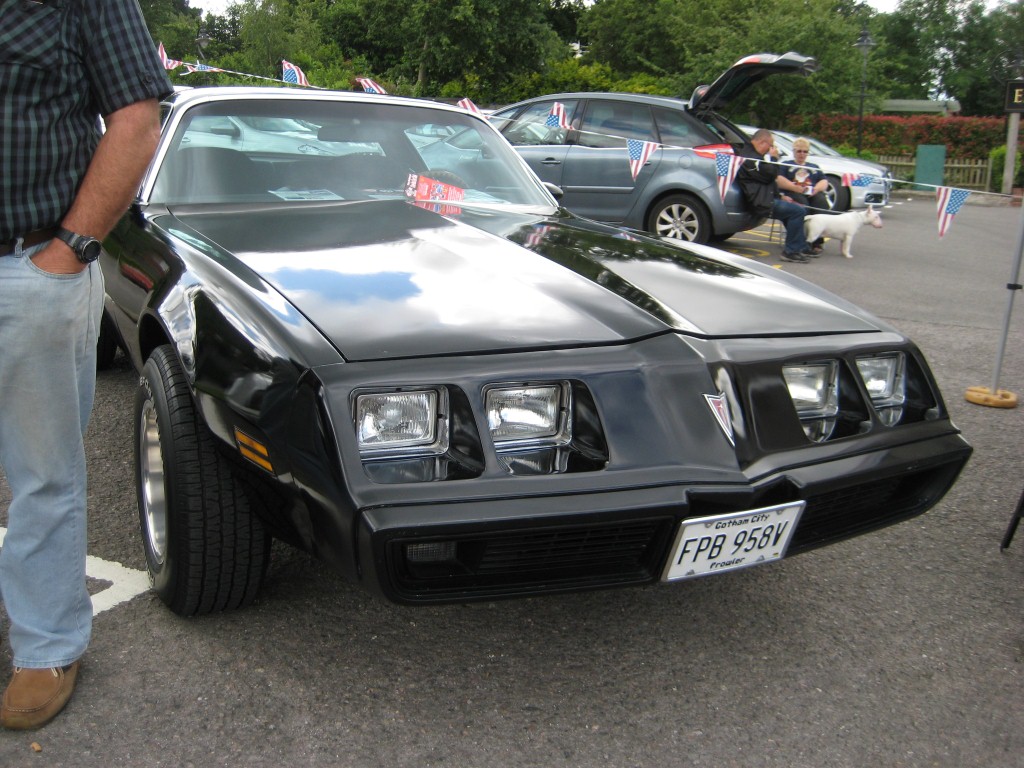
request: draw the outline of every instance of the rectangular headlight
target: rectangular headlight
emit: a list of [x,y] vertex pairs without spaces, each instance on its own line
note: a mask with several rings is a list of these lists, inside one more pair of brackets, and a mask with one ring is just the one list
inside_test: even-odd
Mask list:
[[525,386],[501,386],[488,389],[485,396],[487,418],[491,437],[498,448],[514,445],[557,444],[567,438],[568,385],[563,383]]
[[806,435],[811,441],[822,442],[828,439],[834,429],[838,407],[838,365],[836,361],[784,366],[783,373],[789,392]]
[[889,427],[899,422],[903,414],[903,407],[906,397],[905,355],[900,352],[874,356],[858,358],[856,362],[858,370],[882,422]]
[[440,412],[443,396],[436,390],[364,394],[358,395],[355,402],[355,424],[359,449],[362,454],[375,454],[383,452],[390,452],[403,455],[412,452],[442,452],[447,437]]

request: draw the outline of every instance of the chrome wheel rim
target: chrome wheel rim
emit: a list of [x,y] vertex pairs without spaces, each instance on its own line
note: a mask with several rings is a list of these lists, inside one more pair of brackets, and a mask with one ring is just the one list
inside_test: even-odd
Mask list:
[[157,566],[162,565],[165,558],[167,542],[167,509],[164,466],[160,442],[159,425],[155,407],[151,398],[143,405],[140,417],[138,456],[140,472],[140,502],[142,506],[144,531],[148,548]]
[[684,204],[677,203],[665,207],[659,213],[656,219],[655,226],[656,233],[661,236],[690,241],[694,240],[699,230],[699,223],[696,215],[692,208]]
[[825,190],[825,194],[830,210],[835,210],[837,198],[837,191],[835,186],[830,180]]

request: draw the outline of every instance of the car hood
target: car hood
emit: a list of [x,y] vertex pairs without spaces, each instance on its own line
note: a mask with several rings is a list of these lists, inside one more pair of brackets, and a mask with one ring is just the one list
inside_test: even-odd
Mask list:
[[709,338],[850,333],[878,331],[877,322],[848,306],[838,306],[787,281],[730,263],[574,217],[563,211],[554,215],[449,207],[438,212],[405,201],[393,200],[282,209],[176,212],[171,224],[159,222],[173,236],[214,257],[251,287],[254,271],[319,328],[348,360],[359,360],[611,344],[672,331]]
[[710,85],[697,86],[690,100],[690,109],[696,112],[711,110],[719,111],[754,84],[769,76],[779,74],[791,74],[810,75],[819,68],[816,59],[792,51],[783,54],[761,53],[743,57],[721,75]]

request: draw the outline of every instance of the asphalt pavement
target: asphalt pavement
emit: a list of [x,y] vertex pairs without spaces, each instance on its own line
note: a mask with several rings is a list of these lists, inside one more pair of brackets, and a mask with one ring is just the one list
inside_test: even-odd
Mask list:
[[[816,282],[884,317],[916,340],[932,365],[953,416],[976,451],[959,481],[938,507],[913,521],[764,567],[672,585],[461,606],[403,608],[377,601],[304,555],[276,544],[267,584],[256,604],[242,611],[190,620],[175,617],[146,592],[98,614],[77,693],[59,719],[36,733],[0,732],[0,766],[152,766],[555,767],[776,766],[790,768],[929,766],[1008,768],[1024,765],[1024,530],[1005,553],[998,546],[1022,491],[1024,408],[994,409],[965,402],[967,387],[992,384],[1022,209],[968,202],[940,241],[933,198],[899,193],[883,214],[884,229],[861,229],[848,261],[831,241],[811,264],[784,264],[767,228],[733,237],[723,246]],[[132,401],[137,377],[122,357],[102,375],[88,441],[90,468],[90,556],[137,571],[144,569],[131,474]],[[1024,306],[1018,296],[999,385],[1024,397]],[[0,525],[5,525],[8,491],[0,481]],[[0,670],[11,664],[6,641],[0,649]],[[98,597],[108,585],[99,577],[91,584]]]

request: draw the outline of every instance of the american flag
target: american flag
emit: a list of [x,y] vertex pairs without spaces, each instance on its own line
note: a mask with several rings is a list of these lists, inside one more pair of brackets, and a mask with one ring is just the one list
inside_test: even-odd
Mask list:
[[627,147],[630,163],[630,168],[634,182],[645,164],[652,154],[660,146],[656,143],[632,139],[627,139]]
[[196,72],[220,72],[225,71],[219,68],[212,67],[203,63],[197,63],[193,64],[184,64],[188,74]]
[[281,63],[282,69],[282,80],[287,83],[296,84],[302,86],[309,86],[310,84],[302,70],[297,66],[286,60],[282,59]]
[[366,93],[371,93],[383,95],[387,94],[386,90],[370,78],[356,78],[357,81]]
[[877,178],[869,174],[859,173],[851,173],[847,172],[842,175],[842,186],[855,187],[863,187],[868,186]]
[[744,161],[744,157],[731,154],[721,153],[715,153],[716,170],[718,177],[718,185],[721,198],[724,202],[728,190],[731,186],[739,169],[742,165]]
[[168,58],[164,45],[161,41],[158,47],[158,53],[163,65],[166,70],[172,70],[182,65],[184,63],[179,60],[175,60]]
[[944,236],[948,230],[954,217],[963,205],[970,194],[969,190],[939,186],[937,191],[938,231],[940,238]]
[[465,98],[457,101],[457,106],[470,112],[478,114],[482,114],[481,110],[475,104],[470,98]]
[[554,102],[545,123],[546,126],[551,127],[563,128],[567,130],[571,128],[567,118],[564,105],[560,102]]

